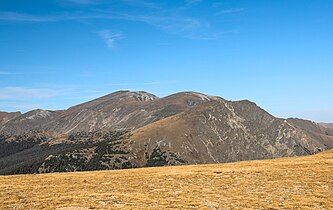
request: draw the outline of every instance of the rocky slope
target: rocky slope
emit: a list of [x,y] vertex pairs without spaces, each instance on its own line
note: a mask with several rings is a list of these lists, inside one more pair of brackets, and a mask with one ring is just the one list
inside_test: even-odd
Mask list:
[[21,113],[19,112],[0,112],[0,126],[2,126],[12,119],[17,117],[21,115]]
[[[134,143],[135,153],[140,154],[144,153],[151,154],[157,148],[163,151],[171,151],[179,156],[179,158],[190,164],[205,163],[217,163],[259,159],[267,159],[280,157],[299,156],[307,155],[323,151],[333,146],[333,135],[327,135],[321,130],[319,125],[312,123],[314,126],[318,126],[319,130],[315,132],[307,130],[303,127],[298,128],[294,126],[286,120],[275,118],[251,102],[247,101],[230,102],[222,101],[212,101],[168,118],[161,120],[134,131],[131,137]],[[144,163],[147,158],[143,158],[141,163]]]
[[276,118],[265,111],[252,102],[246,101],[227,101],[219,97],[215,97],[193,92],[187,92],[177,93],[163,98],[159,98],[149,93],[143,92],[118,91],[100,98],[60,111],[35,110],[24,114],[9,115],[13,118],[7,117],[0,127],[0,174],[25,173],[38,173],[62,171],[72,171],[114,169],[153,166],[232,162],[237,161],[307,155],[316,153],[333,147],[333,130],[310,121],[298,119],[282,119]]
[[37,109],[38,110],[33,110],[24,114],[18,115],[17,117],[13,118],[5,123],[4,123],[0,129],[0,132],[4,133],[15,134],[24,134],[28,133],[32,131],[44,131],[48,130],[45,126],[47,123],[54,119],[62,113],[62,111],[53,111]]

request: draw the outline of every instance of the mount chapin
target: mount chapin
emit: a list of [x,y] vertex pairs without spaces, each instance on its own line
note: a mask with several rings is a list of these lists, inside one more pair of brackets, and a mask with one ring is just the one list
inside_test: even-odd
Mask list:
[[119,91],[94,100],[60,111],[34,110],[24,114],[18,112],[12,113],[0,112],[0,174],[31,173],[115,169],[171,165],[219,163],[249,160],[308,155],[320,152],[333,147],[333,127],[328,124],[319,124],[309,121],[298,119],[282,119],[274,117],[250,101],[228,101],[222,98],[193,92],[181,92],[162,98],[146,92]]

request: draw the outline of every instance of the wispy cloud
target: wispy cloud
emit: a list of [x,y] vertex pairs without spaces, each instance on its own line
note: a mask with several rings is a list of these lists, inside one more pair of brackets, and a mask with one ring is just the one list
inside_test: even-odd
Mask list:
[[[41,65],[35,64],[37,65],[27,64],[22,64],[18,65],[0,65],[0,69],[9,69],[3,72],[12,72],[16,74],[41,73],[44,71],[58,70],[57,67],[53,66],[45,65]],[[35,70],[39,70],[35,72],[32,71]]]
[[237,34],[238,32],[238,30],[225,30],[227,31],[215,32],[208,32],[204,33],[194,34],[193,35],[188,37],[188,38],[200,40],[216,40],[224,36],[226,36],[230,34]]
[[58,109],[65,109],[65,108],[87,100],[92,100],[115,91],[114,87],[110,89],[109,85],[103,85],[95,89],[91,87],[85,87],[81,86],[79,87],[56,85],[48,84],[44,84],[44,85],[32,87],[14,86],[16,87],[0,87],[0,110],[13,111],[19,110],[24,112],[39,108],[44,109],[49,109],[53,110]]
[[[150,25],[155,28],[171,34],[177,35],[192,39],[211,40],[220,38],[221,34],[225,34],[225,31],[211,27],[211,25],[208,19],[198,18],[188,15],[185,11],[191,8],[187,7],[177,7],[171,10],[164,8],[161,4],[144,0],[119,0],[112,3],[115,4],[121,4],[134,7],[142,7],[134,10],[120,10],[116,11],[113,6],[108,9],[99,9],[95,8],[87,12],[66,13],[50,15],[46,16],[25,14],[13,12],[0,12],[0,21],[14,21],[37,22],[49,22],[75,20],[92,20],[96,19],[113,20],[117,19],[118,20],[140,22]],[[116,40],[117,41],[124,38],[123,34],[119,32],[114,32],[107,30],[98,31],[99,36],[101,36],[110,48],[114,48]],[[240,12],[244,10],[244,8],[232,8],[217,12],[215,15],[220,15],[224,14]],[[98,1],[91,0],[65,0],[80,4],[94,3]],[[200,3],[203,0],[186,0],[185,2],[188,6]]]
[[75,20],[96,19],[109,19],[114,18],[110,15],[100,14],[93,13],[89,14],[82,13],[80,12],[74,13],[65,13],[50,15],[35,15],[22,13],[14,12],[6,12],[0,11],[0,21],[21,22],[55,22],[62,21]]
[[110,86],[142,86],[159,85],[164,85],[178,83],[181,81],[172,80],[170,81],[154,81],[150,82],[134,83],[127,82],[121,83],[114,83],[107,85]]
[[[58,86],[53,86],[56,88],[46,87],[28,87],[17,86],[13,87],[0,87],[0,100],[7,101],[17,101],[15,102],[21,101],[42,100],[59,99],[70,98],[83,97],[87,97],[87,95],[100,95],[106,92],[103,90],[96,90],[88,88],[89,89],[83,88],[64,87]],[[50,86],[52,85],[47,85]]]
[[113,32],[109,30],[102,30],[97,32],[98,34],[104,41],[109,48],[114,48],[115,46],[115,42],[125,38],[125,36],[120,32]]
[[34,104],[24,103],[10,102],[6,102],[4,103],[0,103],[0,109],[2,110],[6,110],[15,111],[19,110],[26,111],[40,108],[42,106],[39,104]]
[[31,71],[23,72],[7,71],[0,71],[0,75],[5,75],[9,76],[14,75],[24,75],[39,74],[43,74],[48,72],[43,72]]
[[0,71],[0,75],[17,75],[17,73],[13,72]]
[[122,0],[122,2],[128,5],[137,7],[141,7],[151,9],[156,9],[161,8],[161,5],[155,2],[148,1],[144,0]]
[[51,66],[33,65],[28,64],[26,65],[0,65],[0,75],[7,76],[18,76],[37,75],[43,75],[54,74],[58,72],[56,67]]
[[99,3],[95,0],[64,0],[62,1],[78,4],[94,4]]
[[148,82],[142,84],[144,85],[164,85],[178,83],[178,81],[152,81],[154,82]]
[[[169,11],[160,11],[156,11],[150,14],[137,14],[121,13],[117,13],[110,11],[101,11],[97,14],[64,14],[47,16],[43,16],[33,15],[11,12],[0,12],[0,21],[34,22],[52,22],[74,20],[111,19],[115,19],[129,21],[142,22],[164,31],[171,34],[175,34],[190,38],[197,37],[195,34],[205,34],[206,37],[210,34],[206,32],[210,26],[208,22],[207,22],[190,17],[172,14],[171,15]],[[124,38],[123,34],[118,32],[114,32],[106,30],[104,30],[97,32],[106,42],[109,47],[112,48],[114,47],[114,42]],[[212,38],[217,36],[213,35]]]
[[227,14],[237,13],[241,12],[245,10],[245,8],[232,8],[228,9],[225,9],[220,11],[214,14],[217,16]]
[[140,83],[129,83],[123,82],[125,83],[113,83],[107,85],[109,86],[131,86],[140,85]]
[[56,21],[57,19],[57,18],[50,16],[38,16],[26,14],[14,12],[0,12],[0,21],[14,21],[31,22],[47,22]]
[[204,0],[185,0],[186,5],[188,5],[188,6],[202,2]]
[[222,7],[225,3],[223,1],[217,1],[219,2],[214,2],[210,5],[214,8],[218,8]]
[[[113,18],[131,21],[142,22],[150,25],[158,29],[166,32],[172,34],[180,35],[188,38],[192,38],[199,37],[199,34],[209,37],[210,33],[206,31],[210,28],[210,24],[207,22],[193,18],[174,14],[169,14],[169,11],[162,11],[158,14],[130,14],[124,13],[112,14]],[[210,38],[216,37],[215,35]]]
[[37,99],[48,98],[56,96],[59,94],[59,90],[50,89],[44,88],[39,88],[21,87],[0,87],[0,100],[20,100],[33,99]]

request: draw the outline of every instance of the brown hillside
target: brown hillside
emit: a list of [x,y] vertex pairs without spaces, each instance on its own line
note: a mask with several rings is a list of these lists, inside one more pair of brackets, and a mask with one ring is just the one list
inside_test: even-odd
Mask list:
[[287,120],[275,118],[257,106],[253,103],[246,101],[233,102],[221,101],[213,101],[198,106],[176,115],[156,122],[136,130],[131,138],[134,142],[133,149],[134,153],[137,157],[141,157],[141,165],[144,165],[146,158],[144,154],[149,154],[153,153],[154,149],[159,148],[163,151],[174,153],[181,159],[185,160],[191,164],[204,163],[218,163],[240,161],[244,160],[265,159],[292,156],[299,156],[311,154],[333,147],[333,136],[324,135],[318,131],[317,133],[305,131],[290,124]]

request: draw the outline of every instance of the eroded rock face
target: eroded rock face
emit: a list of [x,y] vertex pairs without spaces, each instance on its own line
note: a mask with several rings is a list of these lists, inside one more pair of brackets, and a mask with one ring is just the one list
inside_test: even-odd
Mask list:
[[27,173],[39,173],[69,171],[100,170],[171,165],[232,162],[237,161],[307,155],[317,153],[333,147],[333,129],[312,122],[299,119],[279,119],[271,115],[250,101],[227,101],[219,97],[215,97],[193,92],[183,92],[160,98],[145,92],[139,92],[119,91],[86,103],[75,106],[63,111],[56,111],[36,110],[23,114],[0,114],[0,120],[6,118],[0,128],[0,174]]

